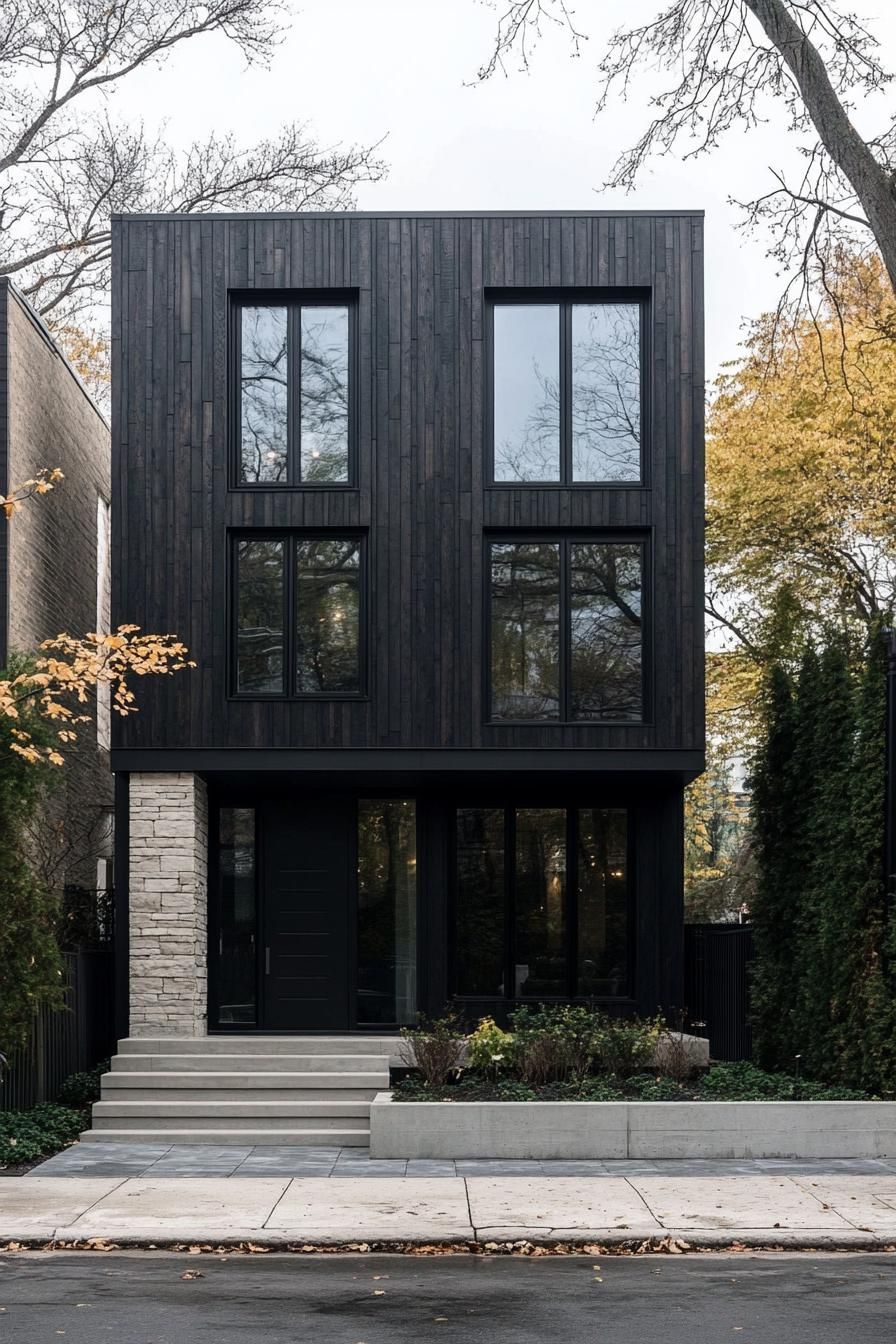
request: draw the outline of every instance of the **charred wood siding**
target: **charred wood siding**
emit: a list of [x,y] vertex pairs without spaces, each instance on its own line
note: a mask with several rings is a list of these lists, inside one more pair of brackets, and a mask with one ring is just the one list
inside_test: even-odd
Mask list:
[[[114,449],[116,458],[113,619],[182,635],[200,666],[194,674],[140,687],[142,713],[116,725],[119,748],[377,748],[703,750],[702,617],[702,218],[698,215],[583,214],[571,216],[291,216],[118,219],[114,225]],[[640,529],[649,539],[653,580],[649,702],[653,719],[645,724],[487,725],[483,698],[483,535],[490,529]],[[486,302],[489,289],[533,288],[634,288],[649,294],[647,346],[648,470],[643,487],[486,486]],[[228,470],[228,316],[231,291],[353,290],[358,316],[358,476],[356,489],[233,489]],[[227,699],[227,530],[251,527],[368,529],[370,562],[369,697],[357,703],[242,703]]]

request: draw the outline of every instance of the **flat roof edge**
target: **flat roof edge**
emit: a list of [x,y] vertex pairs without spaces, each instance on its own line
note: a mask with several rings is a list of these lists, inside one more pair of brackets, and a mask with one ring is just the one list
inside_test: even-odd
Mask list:
[[501,219],[516,218],[531,219],[554,218],[705,218],[705,209],[646,209],[494,210],[458,210],[438,211],[415,210],[405,211],[329,211],[209,212],[112,213],[111,219],[116,222],[140,222],[190,220],[213,221],[288,219],[316,219],[333,220],[356,219]]

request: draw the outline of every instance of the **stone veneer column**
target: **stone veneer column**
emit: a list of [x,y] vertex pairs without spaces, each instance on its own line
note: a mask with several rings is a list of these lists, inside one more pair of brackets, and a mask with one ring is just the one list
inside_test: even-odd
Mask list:
[[207,1034],[207,883],[208,817],[206,783],[193,773],[131,773],[130,780],[129,907],[129,939],[130,1036],[138,1037],[164,1036],[195,1037]]

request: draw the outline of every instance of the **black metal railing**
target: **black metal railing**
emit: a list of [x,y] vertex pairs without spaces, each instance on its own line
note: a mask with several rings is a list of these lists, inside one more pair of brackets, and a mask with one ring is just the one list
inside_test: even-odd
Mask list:
[[114,1051],[112,946],[108,944],[64,953],[66,1007],[60,1010],[43,1009],[37,1012],[30,1040],[24,1050],[13,1052],[0,1089],[0,1111],[22,1110],[41,1103],[54,1101],[62,1084],[70,1074],[91,1068]]

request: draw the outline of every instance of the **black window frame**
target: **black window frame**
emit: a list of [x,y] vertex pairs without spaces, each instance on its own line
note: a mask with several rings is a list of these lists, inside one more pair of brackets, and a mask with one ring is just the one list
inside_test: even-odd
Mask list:
[[[568,727],[611,729],[628,725],[645,726],[652,722],[652,605],[651,539],[648,533],[617,530],[548,529],[544,531],[490,530],[484,534],[483,568],[484,582],[483,607],[483,700],[486,726],[523,728]],[[638,545],[641,552],[641,656],[640,664],[641,714],[636,718],[572,718],[571,671],[572,651],[569,547],[576,543]],[[534,718],[518,719],[494,717],[492,710],[492,546],[497,544],[558,544],[560,548],[560,637],[559,690],[560,714],[555,718]]]
[[[448,962],[449,999],[459,1005],[477,1005],[480,1015],[499,1005],[534,1006],[541,1002],[560,1004],[575,1001],[631,1005],[636,1001],[638,936],[637,844],[638,810],[632,803],[612,800],[548,798],[536,795],[503,802],[474,797],[467,800],[453,799],[449,825]],[[517,810],[538,809],[563,809],[566,814],[566,878],[564,898],[564,922],[566,941],[566,994],[517,997],[513,991],[516,960],[517,928],[516,875],[517,865]],[[626,813],[626,937],[627,973],[625,991],[616,995],[578,995],[578,891],[579,883],[578,838],[579,812],[591,808]],[[503,811],[504,848],[503,885],[504,902],[503,939],[504,995],[460,994],[456,990],[459,958],[457,942],[458,899],[457,812],[477,808]]]
[[[285,290],[232,290],[229,295],[229,453],[229,491],[358,490],[359,361],[358,340],[358,292],[354,290],[289,289]],[[343,481],[312,481],[301,478],[301,313],[303,308],[344,307],[348,309],[348,434],[347,479]],[[266,481],[246,481],[241,479],[242,309],[253,307],[280,307],[287,311],[287,411],[286,480],[282,482]]]
[[[491,289],[486,292],[485,425],[486,447],[485,485],[489,489],[561,489],[565,490],[598,489],[635,490],[648,488],[650,427],[648,389],[650,291],[642,288],[565,288]],[[640,414],[639,475],[632,479],[574,480],[573,473],[572,396],[572,308],[581,305],[615,305],[636,304],[639,309]],[[509,480],[496,478],[494,433],[495,391],[494,363],[495,355],[494,316],[496,307],[528,306],[539,305],[559,308],[560,418],[560,476],[558,480]]]
[[[369,574],[367,533],[362,528],[318,528],[228,529],[227,556],[227,588],[228,699],[244,702],[280,703],[287,701],[319,703],[364,701],[368,699],[369,655]],[[359,595],[358,634],[359,689],[355,691],[298,692],[295,688],[297,661],[296,651],[295,586],[296,551],[299,543],[315,541],[348,540],[356,542],[359,548],[358,591]],[[283,690],[275,692],[240,691],[238,687],[238,545],[247,541],[282,541],[284,546],[283,621],[284,644],[283,653]]]

